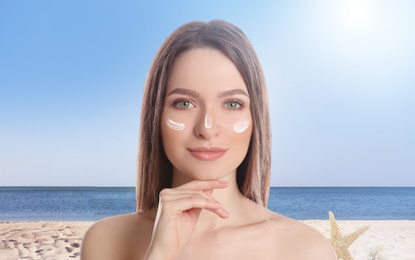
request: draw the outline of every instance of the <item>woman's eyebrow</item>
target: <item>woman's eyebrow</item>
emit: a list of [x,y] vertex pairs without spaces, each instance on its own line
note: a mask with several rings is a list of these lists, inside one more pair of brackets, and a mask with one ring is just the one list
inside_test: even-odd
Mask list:
[[[195,91],[189,89],[181,88],[175,88],[166,95],[167,96],[169,96],[175,94],[185,95],[197,98],[199,97],[199,94]],[[217,95],[220,98],[222,98],[235,95],[244,95],[248,97],[249,97],[248,93],[245,91],[241,89],[231,89],[233,90],[229,90],[221,92]]]
[[198,96],[200,95],[196,92],[192,90],[181,88],[176,88],[174,89],[167,94],[167,96],[173,95],[174,94],[178,94],[190,96],[196,98],[200,97]]
[[241,89],[231,89],[233,90],[224,91],[219,93],[218,96],[220,98],[236,95],[244,95],[248,97],[249,97],[248,93],[245,91]]

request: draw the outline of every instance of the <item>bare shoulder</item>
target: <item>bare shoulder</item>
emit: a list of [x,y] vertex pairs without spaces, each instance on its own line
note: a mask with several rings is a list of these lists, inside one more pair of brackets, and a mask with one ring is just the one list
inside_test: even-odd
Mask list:
[[139,256],[144,256],[149,245],[154,221],[152,219],[148,214],[133,213],[106,218],[101,220],[100,220],[91,226],[85,235],[82,243],[81,254],[81,260],[98,259],[132,259]]
[[273,232],[278,235],[273,236],[280,244],[283,240],[284,249],[287,249],[285,259],[293,259],[326,260],[336,260],[337,258],[335,252],[328,239],[321,234],[320,232],[309,226],[296,220],[289,218],[273,212],[269,210],[268,215],[273,228],[277,232]]

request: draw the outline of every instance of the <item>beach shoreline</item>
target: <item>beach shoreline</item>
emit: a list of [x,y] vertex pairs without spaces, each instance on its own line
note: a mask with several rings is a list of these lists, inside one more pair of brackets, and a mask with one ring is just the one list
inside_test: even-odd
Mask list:
[[[29,259],[52,259],[56,260],[71,259],[80,259],[80,248],[84,234],[95,221],[1,221],[0,226],[0,260]],[[415,220],[338,220],[337,223],[343,236],[347,235],[367,225],[371,227],[351,245],[349,249],[354,259],[368,259],[367,256],[370,250],[377,247],[384,248],[382,255],[387,256],[387,259],[411,260],[415,254]],[[330,224],[329,220],[305,220],[300,222],[304,223],[314,228],[322,233],[326,238],[330,239]]]

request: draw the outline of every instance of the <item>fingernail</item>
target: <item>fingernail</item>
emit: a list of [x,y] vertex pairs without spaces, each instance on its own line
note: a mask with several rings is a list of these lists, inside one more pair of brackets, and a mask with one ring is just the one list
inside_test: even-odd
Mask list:
[[225,210],[223,209],[221,210],[224,217],[228,217],[229,215],[229,213]]

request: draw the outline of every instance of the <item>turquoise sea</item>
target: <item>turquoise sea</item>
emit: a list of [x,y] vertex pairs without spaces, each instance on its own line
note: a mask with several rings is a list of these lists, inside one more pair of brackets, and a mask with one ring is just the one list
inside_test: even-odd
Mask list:
[[[315,219],[328,219],[328,211],[333,211],[337,219],[358,220],[415,220],[415,187],[271,187],[268,208],[279,213],[298,220]],[[135,211],[135,187],[0,187],[0,221],[38,221],[42,220],[57,221],[93,221],[110,216],[128,213]]]

